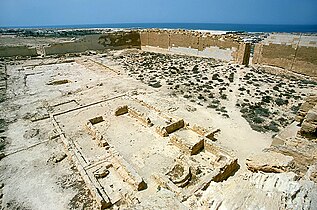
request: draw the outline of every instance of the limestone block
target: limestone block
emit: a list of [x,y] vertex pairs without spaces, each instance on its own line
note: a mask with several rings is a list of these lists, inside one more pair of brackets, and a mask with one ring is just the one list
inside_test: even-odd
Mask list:
[[109,145],[107,141],[104,139],[103,139],[99,141],[98,146],[103,147],[108,146]]
[[128,110],[128,112],[130,116],[135,118],[140,121],[143,125],[148,126],[152,126],[153,124],[148,116],[147,116],[143,113],[142,113],[139,111],[133,108],[129,107]]
[[106,140],[105,140],[103,135],[95,128],[91,122],[91,120],[89,120],[85,125],[89,133],[89,134],[93,136],[93,140],[97,140],[98,144],[98,146],[103,147],[107,146],[108,144]]
[[298,112],[297,113],[297,117],[296,115],[295,119],[297,122],[302,122],[304,119],[309,110],[313,108],[317,103],[317,96],[313,95],[314,96],[309,96],[301,106]]
[[166,130],[169,134],[183,127],[184,127],[184,120],[182,119],[180,120],[170,124],[165,127]]
[[246,164],[249,170],[253,172],[263,171],[264,172],[268,172],[279,173],[288,171],[291,166],[292,166],[294,158],[293,157],[274,152],[264,152],[259,154],[253,155],[247,159],[247,160]]
[[[217,175],[215,177],[214,175],[213,181],[217,182],[221,182],[221,181],[225,180],[239,169],[238,159],[234,157],[228,158],[228,156],[223,156],[221,157],[225,157],[224,162],[222,162],[222,166],[217,170],[219,170]],[[220,160],[221,162],[221,159]]]
[[312,134],[316,132],[317,126],[317,125],[310,122],[306,120],[304,120],[302,124],[300,132],[301,131],[302,133],[306,133],[306,134],[310,133]]
[[119,106],[115,111],[115,116],[123,115],[124,114],[128,113],[128,106],[126,105],[122,106]]
[[177,195],[181,195],[183,191],[182,188],[178,188],[175,184],[163,175],[161,174],[156,174],[152,175],[155,181],[161,186],[167,189],[168,189]]
[[316,105],[313,109],[309,110],[305,118],[307,121],[311,121],[312,122],[317,121],[317,107]]
[[163,137],[167,137],[168,135],[167,131],[166,131],[165,127],[157,126],[156,128],[156,132]]
[[93,118],[88,121],[93,125],[101,122],[104,121],[102,116],[98,116],[98,117]]
[[207,130],[201,126],[200,126],[196,124],[194,124],[191,129],[195,132],[202,136],[203,136],[209,131]]
[[303,122],[302,123],[300,132],[303,134],[316,135],[317,127],[317,106],[316,104],[313,108],[308,111]]
[[147,188],[147,185],[142,178],[128,162],[122,157],[118,154],[116,155],[114,155],[112,159],[113,165],[117,171],[124,180],[132,185],[139,191],[143,190]]
[[204,138],[204,147],[205,151],[212,153],[213,155],[221,157],[220,156],[222,155],[233,157],[232,153],[223,148],[218,144],[207,138]]
[[179,131],[177,134],[173,134],[170,138],[170,141],[176,146],[184,152],[185,154],[192,155],[198,154],[204,147],[204,139],[198,135],[193,132],[189,130],[181,130],[183,131]]
[[110,172],[109,171],[107,168],[101,168],[99,169],[93,173],[96,179],[97,178],[98,179],[106,177]]
[[156,128],[156,132],[160,135],[164,137],[168,136],[168,134],[172,133],[177,130],[184,127],[185,125],[184,120],[182,119],[179,120],[171,123],[166,126],[157,126]]

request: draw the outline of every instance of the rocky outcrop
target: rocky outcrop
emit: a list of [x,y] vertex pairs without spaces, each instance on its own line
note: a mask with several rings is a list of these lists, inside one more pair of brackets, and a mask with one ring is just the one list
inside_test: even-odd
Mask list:
[[276,152],[264,152],[259,154],[253,155],[247,159],[246,164],[249,170],[253,172],[257,172],[259,171],[266,172],[279,173],[288,171],[292,166],[294,157],[284,155]]
[[316,209],[317,203],[317,187],[316,183],[317,179],[317,150],[316,137],[310,138],[316,134],[317,116],[316,111],[317,96],[310,96],[307,100],[301,107],[296,118],[297,122],[293,123],[280,133],[275,138],[270,148],[264,150],[262,153],[253,155],[246,160],[246,164],[249,172],[239,177],[235,177],[222,185],[207,189],[200,199],[200,206],[207,207],[213,209],[223,208],[224,209],[251,209],[255,208],[262,209]]
[[297,177],[295,173],[248,173],[239,176],[222,183],[211,183],[210,187],[205,191],[201,193],[197,193],[193,195],[186,201],[186,205],[189,206],[201,209],[315,209],[317,205],[317,187],[314,182],[305,180],[303,181],[296,181]]
[[273,151],[285,155],[293,157],[293,164],[292,171],[302,177],[306,174],[309,167],[313,165],[317,162],[317,144],[316,140],[317,138],[316,134],[317,118],[317,96],[311,96],[307,98],[306,103],[303,103],[296,117],[296,121],[300,122],[300,124],[294,123],[276,136],[278,137],[274,139],[270,148],[266,149],[266,151]]
[[315,165],[311,165],[308,169],[304,177],[305,180],[310,180],[315,182],[316,184],[317,182],[317,162]]
[[298,175],[302,176],[306,173],[307,169],[307,167],[316,163],[317,161],[317,144],[314,142],[308,139],[297,137],[293,139],[286,139],[282,145],[273,146],[267,150],[281,153],[285,155],[292,156],[294,159],[294,169],[293,169]]

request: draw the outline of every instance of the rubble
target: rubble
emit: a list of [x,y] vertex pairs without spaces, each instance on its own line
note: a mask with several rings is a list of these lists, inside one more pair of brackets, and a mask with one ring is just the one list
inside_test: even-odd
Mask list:
[[249,170],[253,172],[258,172],[260,171],[270,173],[280,173],[289,171],[292,166],[293,162],[293,157],[274,152],[262,152],[264,153],[254,155],[248,158],[246,164]]

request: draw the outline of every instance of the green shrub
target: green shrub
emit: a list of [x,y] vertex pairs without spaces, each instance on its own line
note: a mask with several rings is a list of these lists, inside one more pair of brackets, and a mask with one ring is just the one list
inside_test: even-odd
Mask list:
[[288,100],[285,100],[281,98],[277,98],[276,100],[275,98],[275,102],[278,106],[287,105],[289,103]]
[[257,124],[258,124],[262,123],[266,120],[260,117],[256,116],[253,118],[253,122]]

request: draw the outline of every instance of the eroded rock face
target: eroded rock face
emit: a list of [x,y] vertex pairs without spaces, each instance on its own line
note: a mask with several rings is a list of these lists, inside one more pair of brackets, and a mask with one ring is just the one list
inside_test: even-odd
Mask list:
[[296,120],[301,124],[294,123],[276,136],[279,138],[275,138],[270,148],[266,149],[266,151],[273,151],[287,156],[291,156],[293,160],[292,168],[288,168],[294,172],[301,177],[305,176],[309,167],[313,165],[317,162],[317,138],[316,134],[317,120],[317,96],[309,96],[306,101],[301,107],[296,118]]
[[297,137],[285,139],[283,144],[272,146],[269,148],[265,150],[268,151],[272,151],[286,155],[294,158],[294,164],[291,170],[298,174],[301,178],[305,174],[306,174],[308,167],[316,163],[317,161],[317,145],[314,141],[297,136]]
[[308,169],[306,175],[305,174],[304,179],[314,181],[316,184],[317,182],[317,162],[315,165],[311,165]]
[[293,157],[274,152],[262,152],[264,153],[253,155],[248,158],[246,164],[249,170],[253,172],[263,171],[264,172],[268,172],[279,173],[288,171],[291,167],[292,167],[294,158]]
[[305,180],[301,181],[296,181],[297,177],[295,173],[252,173],[248,172],[220,184],[216,184],[212,183],[210,187],[201,194],[195,194],[186,201],[187,206],[190,206],[203,209],[205,208],[212,209],[314,209],[317,205],[317,187],[314,182]]
[[[247,159],[246,164],[250,172],[234,179],[220,187],[221,192],[221,196],[218,195],[217,189],[212,191],[208,189],[202,196],[200,205],[210,208],[225,208],[230,209],[234,208],[243,209],[261,208],[266,209],[316,209],[317,205],[317,164],[317,149],[316,136],[317,114],[317,97],[311,95],[301,107],[296,119],[300,124],[294,123],[278,135],[278,142],[273,142],[270,148],[266,149],[260,154],[253,155]],[[260,200],[265,196],[265,200]],[[228,197],[232,198],[229,201]]]
[[273,174],[262,174],[258,173],[252,174],[249,178],[250,183],[252,183],[256,188],[268,193],[273,193],[280,194],[281,202],[285,209],[312,209],[316,208],[317,204],[317,187],[315,183],[311,181],[303,180],[297,181],[298,177],[295,173],[289,172],[291,173]]

